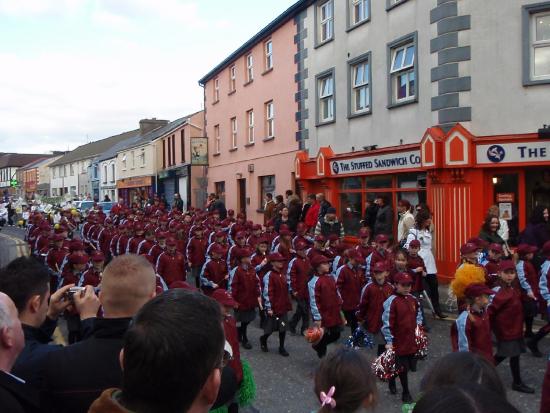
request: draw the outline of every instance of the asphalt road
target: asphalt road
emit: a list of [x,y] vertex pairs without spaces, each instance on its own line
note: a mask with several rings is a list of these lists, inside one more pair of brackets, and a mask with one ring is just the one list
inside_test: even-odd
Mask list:
[[[252,409],[246,409],[246,412],[258,411],[264,413],[301,413],[314,411],[319,408],[317,397],[313,392],[313,377],[319,361],[315,353],[303,337],[287,335],[286,346],[291,357],[285,358],[278,354],[278,338],[275,333],[268,342],[270,353],[261,353],[259,346],[259,338],[263,332],[259,329],[259,319],[249,326],[249,337],[254,347],[250,350],[241,349],[241,357],[251,363],[257,387],[257,398]],[[536,389],[535,395],[526,395],[509,390],[508,399],[523,413],[538,413],[540,405],[541,387],[550,348],[550,339],[546,338],[539,345],[546,358],[534,358],[529,352],[521,357],[521,367],[523,379],[526,383]],[[429,320],[431,330],[429,334],[430,342],[430,352],[427,359],[418,363],[418,372],[410,374],[410,387],[413,398],[419,394],[419,383],[424,373],[435,360],[450,352],[449,328],[453,320]],[[0,232],[0,267],[5,265],[11,260],[28,252],[23,238],[24,232],[16,227],[4,227]],[[379,412],[401,412],[400,395],[389,395],[386,383],[379,382],[379,403],[375,410]],[[497,368],[507,388],[511,387],[511,376],[508,364],[506,360]],[[375,350],[361,350],[366,352],[371,359],[375,358]],[[349,332],[348,328],[340,341],[344,342]],[[328,351],[337,347],[333,344]]]

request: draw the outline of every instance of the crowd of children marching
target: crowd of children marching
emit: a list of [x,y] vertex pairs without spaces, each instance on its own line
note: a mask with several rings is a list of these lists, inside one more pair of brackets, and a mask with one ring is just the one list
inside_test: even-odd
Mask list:
[[[158,291],[180,287],[198,289],[235,310],[235,327],[234,353],[238,354],[239,344],[249,351],[253,346],[248,337],[248,326],[259,315],[263,334],[260,338],[260,350],[268,353],[271,334],[277,333],[279,355],[290,356],[284,344],[287,332],[305,335],[320,359],[326,355],[328,345],[338,341],[347,324],[352,336],[359,327],[371,337],[379,356],[389,349],[395,353],[398,374],[389,380],[390,393],[397,393],[395,378],[400,378],[403,402],[413,401],[408,384],[408,372],[415,371],[418,352],[418,326],[429,332],[421,300],[425,295],[426,265],[419,254],[421,243],[416,239],[409,240],[405,249],[391,244],[391,234],[378,234],[372,238],[369,227],[360,229],[357,245],[345,243],[340,231],[313,236],[304,223],[298,223],[295,233],[283,224],[275,233],[275,221],[270,221],[263,227],[230,210],[223,220],[216,211],[208,213],[200,210],[186,212],[166,211],[157,204],[143,208],[129,208],[116,204],[108,217],[99,206],[90,212],[79,229],[69,210],[54,227],[39,213],[32,213],[28,221],[26,237],[32,252],[50,268],[52,291],[67,284],[100,286],[103,267],[114,256],[130,253],[144,255],[156,269]],[[460,248],[461,258],[452,288],[456,296],[460,315],[450,328],[453,350],[477,353],[495,365],[509,357],[514,390],[529,393],[535,392],[521,380],[520,356],[528,347],[535,356],[541,357],[537,342],[550,331],[550,323],[533,333],[533,320],[538,314],[546,318],[550,295],[548,281],[550,266],[550,241],[541,250],[529,245],[518,245],[516,259],[503,259],[502,245],[489,244],[478,238],[473,238]],[[71,342],[78,340],[78,318],[67,316]],[[538,269],[534,262],[535,255],[543,257],[543,263]],[[494,353],[491,332],[496,336],[497,347]],[[320,384],[327,400],[329,389]]]

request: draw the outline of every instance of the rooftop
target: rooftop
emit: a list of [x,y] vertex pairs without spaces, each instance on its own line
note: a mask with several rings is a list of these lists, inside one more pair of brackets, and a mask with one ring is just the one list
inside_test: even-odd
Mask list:
[[26,165],[32,162],[46,158],[49,158],[53,156],[52,154],[29,154],[7,153],[0,153],[0,168],[11,167],[21,167]]

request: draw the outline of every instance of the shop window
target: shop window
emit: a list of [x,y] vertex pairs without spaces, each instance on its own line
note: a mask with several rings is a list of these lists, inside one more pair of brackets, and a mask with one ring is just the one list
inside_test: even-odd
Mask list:
[[342,224],[343,224],[346,235],[350,235],[352,236],[357,235],[361,225],[363,204],[362,201],[362,193],[358,192],[359,193],[341,193],[339,198]]
[[270,193],[275,194],[275,175],[265,176],[259,177],[260,185],[260,190],[259,209],[263,209],[265,200],[265,194]]
[[366,177],[366,185],[367,189],[390,188],[392,187],[392,177],[388,175],[383,175],[385,176],[372,176]]
[[398,188],[426,188],[426,174],[416,174],[402,174],[398,175]]
[[361,177],[352,177],[348,178],[345,178],[341,180],[341,189],[346,190],[353,190],[362,189],[363,185],[363,181]]

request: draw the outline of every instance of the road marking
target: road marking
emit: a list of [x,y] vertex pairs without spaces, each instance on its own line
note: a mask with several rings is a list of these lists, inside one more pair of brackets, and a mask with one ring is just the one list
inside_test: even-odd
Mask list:
[[8,234],[2,233],[0,233],[0,237],[4,238],[14,243],[15,245],[17,256],[16,258],[29,255],[29,251],[28,244],[23,240],[14,236]]

